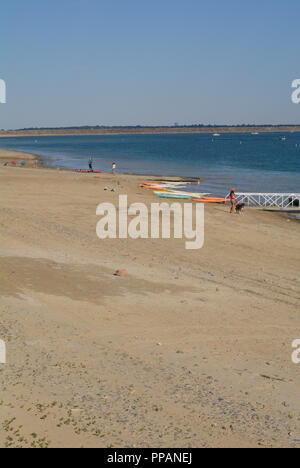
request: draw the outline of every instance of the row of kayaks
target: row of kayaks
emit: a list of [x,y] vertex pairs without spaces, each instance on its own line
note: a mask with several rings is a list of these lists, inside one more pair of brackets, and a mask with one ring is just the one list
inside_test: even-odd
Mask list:
[[206,193],[201,193],[197,192],[197,193],[186,192],[180,189],[186,187],[187,183],[183,182],[163,182],[161,183],[146,183],[140,184],[141,187],[146,188],[153,190],[155,195],[160,198],[175,198],[190,199],[193,197],[199,198],[205,195],[209,195]]
[[[209,193],[194,192],[194,193],[181,190],[192,182],[170,182],[164,181],[155,183],[145,182],[141,184],[140,183],[140,187],[153,190],[154,194],[159,198],[170,199],[178,199],[189,200],[202,203],[224,203],[231,200],[225,198],[209,197]],[[102,173],[102,171],[78,170],[75,172],[82,173]]]
[[140,183],[140,187],[148,189],[153,190],[154,194],[159,198],[174,199],[178,199],[189,200],[202,203],[224,203],[231,200],[225,198],[209,197],[210,193],[202,193],[198,192],[194,193],[181,190],[181,188],[185,188],[188,183],[184,182],[167,182],[155,183],[145,182],[141,184]]
[[209,193],[202,193],[198,192],[194,193],[182,191],[173,190],[169,191],[164,190],[162,191],[158,190],[160,191],[155,190],[154,193],[157,196],[162,197],[166,197],[171,194],[177,195],[181,195],[188,196],[191,198],[193,197],[198,198],[209,195]]
[[188,192],[186,193],[172,193],[154,192],[156,196],[160,198],[179,199],[191,200],[196,202],[205,203],[225,203],[229,201],[230,201],[230,199],[224,198],[212,197],[208,197],[206,193],[200,194],[201,193],[193,194],[195,193],[189,194]]
[[169,182],[153,183],[149,183],[145,182],[141,184],[140,183],[140,187],[151,189],[163,190],[164,189],[168,190],[173,188],[186,187],[187,183],[181,182]]

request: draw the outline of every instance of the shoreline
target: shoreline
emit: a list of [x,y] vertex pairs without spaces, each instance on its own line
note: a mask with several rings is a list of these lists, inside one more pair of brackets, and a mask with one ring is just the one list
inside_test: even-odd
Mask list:
[[[0,149],[0,165],[3,165],[4,161],[10,161],[14,159],[18,161],[24,160],[30,163],[30,167],[34,168],[34,161],[38,160],[39,165],[36,169],[42,169],[70,173],[79,174],[75,168],[67,168],[57,165],[58,166],[43,164],[49,158],[41,155],[12,150]],[[140,177],[148,181],[154,181],[158,182],[168,180],[166,181],[194,183],[199,181],[202,182],[206,180],[205,178],[182,177],[174,175],[152,174],[138,174],[121,172],[123,173],[118,173],[118,176],[126,176],[138,179],[141,183]],[[288,209],[283,212],[282,209],[278,208],[279,209],[269,210],[269,212],[277,215],[284,219],[288,218],[291,221],[300,222],[300,215],[293,213],[294,208],[291,208],[291,214]],[[255,209],[266,212],[268,211],[261,207],[250,206],[246,209]],[[102,176],[111,176],[111,171],[106,172],[104,171],[97,175]],[[94,176],[98,173],[81,173],[90,176]],[[25,167],[21,169],[25,170]],[[150,190],[149,193],[153,193]]]
[[22,130],[14,130],[0,131],[0,138],[32,137],[49,136],[74,136],[109,135],[113,136],[120,135],[143,135],[166,134],[205,134],[210,135],[216,133],[226,134],[239,133],[256,133],[260,134],[267,133],[300,133],[300,125],[293,125],[295,126],[272,127],[268,126],[262,127],[252,126],[254,127],[231,127],[197,128],[190,127],[182,128],[170,128],[158,127],[156,128],[146,127],[138,129],[126,128],[89,129],[86,130],[82,129],[57,129]]
[[220,138],[212,138],[207,135],[194,135],[136,136],[112,136],[108,139],[97,136],[43,137],[39,138],[31,137],[11,139],[0,139],[0,147],[30,152],[42,156],[44,165],[63,168],[88,169],[88,159],[94,155],[94,169],[110,172],[112,161],[117,159],[119,171],[145,176],[158,176],[183,177],[191,179],[200,178],[205,185],[202,190],[224,197],[233,186],[240,192],[298,192],[298,173],[300,169],[298,155],[300,133],[291,134],[285,138],[287,142],[281,142],[278,134],[267,133],[257,137],[247,134],[225,134]]
[[[57,166],[53,164],[51,165],[44,164],[47,160],[51,160],[51,157],[47,157],[39,154],[36,154],[13,150],[4,149],[0,148],[0,163],[2,166],[5,161],[9,162],[13,159],[19,161],[24,160],[31,163],[36,159],[40,164],[37,169],[44,169],[57,170],[65,172],[72,172],[76,173],[77,169],[73,168],[68,168],[58,165]],[[187,177],[183,177],[174,175],[152,174],[147,173],[143,174],[139,174],[127,172],[123,172],[119,174],[135,177],[154,178],[158,181],[163,180],[175,181],[179,181],[194,182],[202,181],[205,180],[201,178]],[[111,175],[111,171],[102,171],[100,175],[103,174],[107,174]],[[88,173],[91,175],[97,173]]]

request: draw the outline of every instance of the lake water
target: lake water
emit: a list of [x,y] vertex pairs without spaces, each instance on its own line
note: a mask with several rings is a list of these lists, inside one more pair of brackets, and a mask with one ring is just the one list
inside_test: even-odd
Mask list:
[[117,171],[138,174],[151,174],[167,176],[197,177],[205,180],[201,184],[201,191],[207,191],[217,195],[225,195],[233,186],[237,191],[266,192],[300,192],[300,133],[285,133],[286,141],[281,140],[279,133],[263,133],[258,135],[240,134],[223,134],[217,138],[209,134],[116,135],[37,137],[0,138],[0,147],[32,153],[43,156],[47,165],[73,169],[87,169],[89,156],[94,157],[94,168],[110,172],[112,161],[117,162]]

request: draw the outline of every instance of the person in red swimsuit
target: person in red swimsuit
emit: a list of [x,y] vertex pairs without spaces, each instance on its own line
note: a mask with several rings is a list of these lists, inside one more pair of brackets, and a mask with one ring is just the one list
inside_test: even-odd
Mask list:
[[235,189],[232,189],[230,194],[231,208],[230,213],[235,213],[236,211],[236,200]]

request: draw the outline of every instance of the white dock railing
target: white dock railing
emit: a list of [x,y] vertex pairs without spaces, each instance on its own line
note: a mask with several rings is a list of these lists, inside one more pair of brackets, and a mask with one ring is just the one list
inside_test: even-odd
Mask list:
[[300,200],[300,193],[240,193],[236,193],[236,197],[237,203],[244,203],[248,206],[258,206],[262,207],[271,206],[275,207],[284,208],[296,206],[299,206]]

